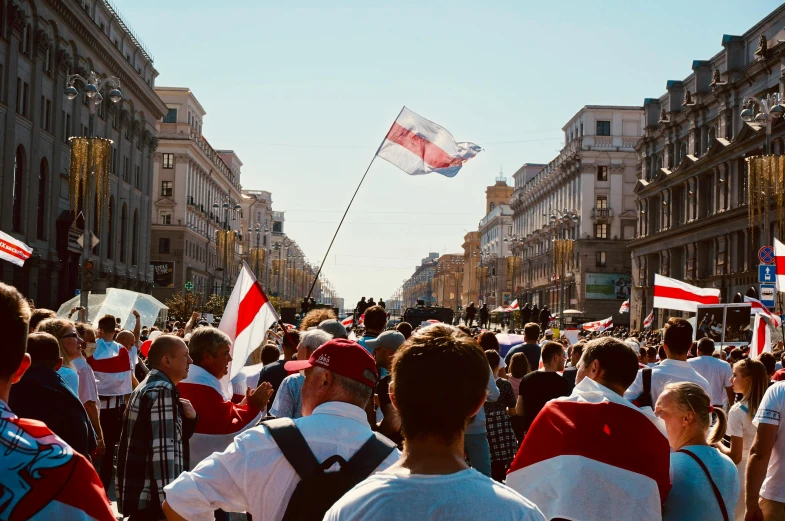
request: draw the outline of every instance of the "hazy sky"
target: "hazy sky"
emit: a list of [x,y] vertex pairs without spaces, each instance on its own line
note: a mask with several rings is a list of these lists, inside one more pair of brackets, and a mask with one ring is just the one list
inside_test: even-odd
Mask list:
[[402,105],[448,128],[459,141],[471,141],[486,148],[452,179],[441,176],[410,177],[381,159],[375,161],[323,268],[348,306],[364,295],[387,299],[429,252],[460,252],[463,234],[476,228],[484,213],[484,192],[501,170],[509,177],[525,162],[550,162],[562,147],[561,127],[586,104],[641,105],[645,97],[661,97],[668,79],[680,80],[690,74],[692,60],[710,58],[720,51],[722,34],[742,34],[779,5],[777,0],[609,1],[479,1],[467,2],[302,0],[288,3],[253,0],[115,0],[123,15],[154,55],[159,85],[190,87],[207,112],[203,133],[216,149],[234,149],[243,162],[242,186],[272,191],[275,210],[286,211],[285,231],[300,244],[309,259],[320,262],[354,189]]

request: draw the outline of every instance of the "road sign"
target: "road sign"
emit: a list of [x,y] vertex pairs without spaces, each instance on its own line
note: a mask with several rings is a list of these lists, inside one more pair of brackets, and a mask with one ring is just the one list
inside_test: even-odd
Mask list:
[[76,289],[75,292],[76,296],[79,296],[81,292],[81,290],[80,289]]
[[761,262],[765,264],[773,264],[775,261],[775,255],[774,250],[772,246],[764,246],[759,249],[758,256]]
[[761,264],[759,267],[759,283],[775,283],[775,268],[773,265],[765,264]]
[[760,300],[763,305],[772,309],[775,305],[775,300],[776,290],[774,284],[760,284]]
[[185,288],[188,292],[189,291],[193,290],[194,286],[193,282],[189,281],[185,283]]

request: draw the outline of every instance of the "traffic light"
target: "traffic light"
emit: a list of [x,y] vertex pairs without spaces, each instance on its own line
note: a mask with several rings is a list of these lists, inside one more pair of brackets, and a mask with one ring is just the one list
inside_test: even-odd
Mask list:
[[86,260],[83,265],[83,286],[84,290],[89,291],[92,289],[93,283],[93,262],[90,260]]

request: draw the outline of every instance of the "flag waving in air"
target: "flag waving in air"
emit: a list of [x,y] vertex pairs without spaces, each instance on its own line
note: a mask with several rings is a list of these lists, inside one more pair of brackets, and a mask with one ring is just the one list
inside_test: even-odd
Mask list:
[[515,311],[519,309],[519,305],[517,299],[516,299],[508,306],[507,310],[510,311]]
[[652,325],[654,318],[654,311],[652,310],[649,315],[645,318],[643,324],[643,328],[650,328]]
[[24,263],[32,254],[33,249],[24,243],[5,233],[0,230],[0,259],[10,262],[20,267],[23,267]]
[[613,327],[613,322],[612,317],[607,317],[609,318],[603,320],[592,322],[588,322],[581,325],[581,328],[587,331],[602,332],[608,329]]
[[347,328],[351,327],[354,321],[353,317],[351,316],[349,316],[340,322],[346,328]]
[[630,308],[630,302],[631,301],[627,300],[622,303],[622,304],[619,311],[620,314],[627,313],[629,312]]
[[759,314],[759,313],[764,315],[771,321],[772,325],[776,327],[780,327],[781,323],[781,318],[777,315],[773,313],[758,300],[747,296],[744,297],[744,302],[751,304],[751,315]]
[[776,289],[780,292],[785,292],[785,245],[776,238],[774,238],[775,265],[776,281]]
[[386,160],[410,175],[422,175],[434,172],[450,177],[455,176],[466,161],[472,158],[482,150],[480,146],[467,142],[456,142],[451,133],[437,124],[418,115],[404,107],[391,128],[377,152],[377,156]]
[[653,307],[659,309],[670,309],[697,313],[697,306],[700,304],[720,304],[720,289],[712,288],[700,288],[659,274],[655,274],[654,287],[654,302]]
[[245,364],[251,352],[258,347],[264,341],[266,332],[279,318],[277,313],[265,294],[261,286],[246,263],[244,263],[227,304],[219,326],[220,330],[227,334],[233,340],[232,353],[233,360],[231,364],[228,379],[225,384],[237,375]]
[[750,347],[750,358],[757,359],[764,352],[772,352],[771,333],[769,327],[764,319],[764,314],[758,313],[754,315],[753,324],[753,335]]

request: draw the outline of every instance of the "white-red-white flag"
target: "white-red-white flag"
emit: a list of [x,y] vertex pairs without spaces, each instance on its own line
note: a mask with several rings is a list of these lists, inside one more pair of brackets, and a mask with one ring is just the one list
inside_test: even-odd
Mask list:
[[519,305],[517,299],[516,299],[508,306],[507,310],[510,311],[514,311],[519,309]]
[[785,245],[776,238],[774,238],[775,267],[776,277],[776,289],[780,292],[785,292]]
[[753,324],[753,335],[749,354],[750,358],[758,358],[762,352],[772,352],[771,333],[770,329],[763,317],[763,314],[758,313],[754,315]]
[[622,304],[619,311],[620,314],[627,313],[629,312],[630,308],[630,302],[631,301],[627,300],[622,303]]
[[404,107],[379,148],[376,155],[386,160],[410,175],[422,175],[434,172],[450,177],[455,176],[466,161],[472,158],[482,150],[480,146],[467,142],[456,142],[451,133],[437,124],[418,115]]
[[664,426],[650,409],[639,409],[619,395],[587,377],[577,384],[570,397],[558,398],[547,403],[531,425],[507,474],[506,484],[538,506],[547,519],[562,518],[586,521],[626,520],[657,521],[662,520],[662,505],[670,490],[670,452]]
[[780,327],[782,321],[780,317],[772,312],[758,300],[747,296],[744,297],[744,303],[751,303],[751,316],[759,313],[764,315],[771,321],[772,325],[776,327]]
[[10,262],[18,266],[23,267],[24,263],[32,254],[33,249],[24,243],[5,233],[0,230],[0,259]]
[[349,316],[340,322],[346,328],[347,328],[351,327],[354,321],[353,317],[351,316]]
[[228,335],[233,341],[231,354],[233,358],[226,383],[237,375],[245,364],[251,352],[261,345],[264,340],[266,332],[271,326],[279,320],[279,316],[265,294],[260,284],[256,279],[247,264],[243,261],[243,266],[238,277],[234,288],[228,301],[218,328]]
[[612,316],[606,319],[593,322],[588,322],[581,325],[582,329],[587,331],[602,332],[608,329],[613,327],[613,321]]
[[678,310],[696,313],[698,304],[720,304],[720,289],[712,288],[700,288],[659,274],[655,274],[654,287],[654,300],[653,307],[659,309],[667,309]]
[[650,328],[652,325],[654,318],[654,311],[652,310],[649,315],[645,318],[643,324],[643,328]]

